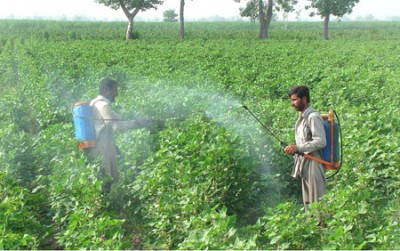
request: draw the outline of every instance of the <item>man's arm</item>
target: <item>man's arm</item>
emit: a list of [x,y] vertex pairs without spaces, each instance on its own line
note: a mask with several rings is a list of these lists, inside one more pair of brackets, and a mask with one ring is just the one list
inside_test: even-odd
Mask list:
[[126,120],[121,116],[113,110],[109,104],[106,104],[100,108],[102,114],[102,118],[103,118],[105,123],[111,123],[113,130],[117,132],[122,132],[126,131],[130,129],[139,128],[146,126],[148,124],[147,120],[139,119],[130,120]]

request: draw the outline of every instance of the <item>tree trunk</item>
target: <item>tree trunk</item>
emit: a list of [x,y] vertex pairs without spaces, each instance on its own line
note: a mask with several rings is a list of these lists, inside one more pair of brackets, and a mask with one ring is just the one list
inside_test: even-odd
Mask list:
[[329,40],[329,24],[330,16],[328,13],[328,15],[324,17],[324,28],[323,39],[325,40]]
[[273,0],[268,0],[266,4],[266,9],[265,13],[264,10],[262,8],[262,0],[259,0],[259,11],[260,27],[260,31],[259,35],[260,39],[267,39],[268,37],[268,32],[269,28],[272,18],[273,11],[272,10],[273,4]]
[[266,11],[267,9],[266,22],[267,29],[266,32],[266,38],[268,38],[268,33],[271,21],[272,21],[273,9],[273,0],[268,0],[267,2]]
[[184,19],[184,10],[185,0],[181,0],[180,5],[180,39],[183,40],[184,40],[185,36]]
[[138,13],[141,9],[141,7],[137,7],[132,11],[134,12],[130,13],[125,4],[123,1],[124,0],[119,0],[120,6],[128,19],[128,25],[126,35],[126,40],[129,40],[133,38],[133,22],[134,18]]
[[265,15],[264,11],[262,7],[262,0],[259,0],[258,2],[259,18],[260,26],[259,37],[260,39],[264,39],[266,36],[266,28]]
[[287,30],[288,26],[288,12],[285,11],[283,15],[284,22],[285,22],[284,26],[284,30]]
[[133,38],[133,20],[134,18],[131,14],[128,18],[128,25],[126,33],[126,40],[129,40]]

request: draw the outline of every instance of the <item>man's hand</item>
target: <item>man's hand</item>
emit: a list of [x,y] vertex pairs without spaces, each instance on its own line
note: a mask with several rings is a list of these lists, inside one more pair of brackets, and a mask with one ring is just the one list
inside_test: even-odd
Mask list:
[[298,149],[297,145],[295,145],[293,144],[288,146],[284,149],[286,153],[290,155],[294,155],[294,154],[298,153]]

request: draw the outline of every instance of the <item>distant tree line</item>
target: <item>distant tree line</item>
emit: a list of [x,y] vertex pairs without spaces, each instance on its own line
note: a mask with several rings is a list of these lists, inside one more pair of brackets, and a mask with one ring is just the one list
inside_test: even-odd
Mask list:
[[[274,14],[278,12],[284,12],[287,17],[287,13],[295,11],[295,6],[298,5],[298,0],[232,0],[236,2],[245,2],[247,7],[239,9],[242,17],[249,17],[251,21],[259,20],[259,39],[267,39],[270,24],[274,17]],[[304,6],[306,10],[310,10],[310,16],[314,16],[319,15],[324,21],[323,39],[328,40],[329,38],[329,23],[331,16],[342,17],[346,14],[350,14],[359,0],[306,0],[307,4]],[[122,10],[128,19],[128,25],[126,33],[126,39],[128,40],[133,38],[133,25],[134,19],[139,12],[151,9],[157,9],[158,6],[163,4],[164,0],[93,0],[96,2],[105,5],[114,9],[122,9]],[[185,35],[184,22],[184,12],[185,0],[179,0],[180,6],[179,15],[173,10],[168,10],[164,12],[164,21],[169,22],[176,22],[178,21],[177,17],[179,16],[180,28],[179,34],[181,39],[184,39]]]

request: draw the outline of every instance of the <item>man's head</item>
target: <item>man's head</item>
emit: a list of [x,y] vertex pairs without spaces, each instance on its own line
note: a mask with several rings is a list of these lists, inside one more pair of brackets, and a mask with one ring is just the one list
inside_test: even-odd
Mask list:
[[118,96],[118,84],[115,80],[108,78],[106,78],[101,81],[101,83],[99,89],[100,94],[106,98],[111,102],[113,102],[115,101],[115,97]]
[[295,86],[289,91],[289,95],[288,95],[291,101],[291,104],[297,111],[304,112],[304,111],[309,105],[310,101],[310,97],[309,90],[307,86]]

